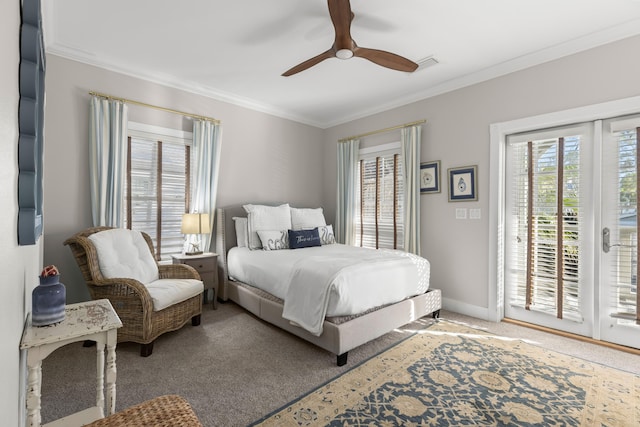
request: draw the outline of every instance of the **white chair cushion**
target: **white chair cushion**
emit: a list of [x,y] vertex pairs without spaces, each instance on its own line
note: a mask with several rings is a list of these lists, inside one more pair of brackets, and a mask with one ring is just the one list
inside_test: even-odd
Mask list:
[[159,279],[145,285],[150,295],[153,302],[154,311],[158,311],[186,300],[202,293],[204,290],[203,282],[195,279]]
[[152,282],[159,279],[158,267],[144,238],[139,231],[117,228],[96,233],[89,236],[96,249],[101,273],[106,278],[129,278],[137,280],[144,284]]

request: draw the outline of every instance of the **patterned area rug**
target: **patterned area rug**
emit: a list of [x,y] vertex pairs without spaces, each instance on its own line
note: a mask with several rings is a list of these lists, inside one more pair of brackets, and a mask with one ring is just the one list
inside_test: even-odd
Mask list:
[[640,426],[640,376],[610,368],[540,348],[521,341],[496,336],[474,329],[441,321],[429,328],[414,335],[254,424],[261,426],[397,426],[401,425],[442,426],[479,425],[508,426]]

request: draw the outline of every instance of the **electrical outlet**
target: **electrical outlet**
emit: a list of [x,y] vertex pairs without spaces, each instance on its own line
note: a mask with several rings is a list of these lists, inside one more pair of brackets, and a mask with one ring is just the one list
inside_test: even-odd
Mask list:
[[456,219],[466,219],[467,217],[467,209],[465,208],[456,208]]

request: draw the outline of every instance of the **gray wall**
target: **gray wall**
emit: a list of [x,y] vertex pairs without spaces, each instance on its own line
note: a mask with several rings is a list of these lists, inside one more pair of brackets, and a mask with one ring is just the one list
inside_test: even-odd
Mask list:
[[[44,204],[47,210],[44,223],[45,242],[44,251],[45,263],[57,265],[61,272],[61,281],[66,285],[69,303],[88,299],[88,293],[76,264],[69,249],[63,246],[64,240],[76,232],[91,226],[88,159],[88,131],[89,91],[95,91],[177,110],[216,118],[222,121],[222,152],[218,196],[218,205],[281,200],[302,206],[320,206],[322,199],[322,170],[323,138],[323,130],[248,109],[55,56],[47,55],[47,89],[46,122],[47,150],[45,162],[46,175]],[[129,120],[167,127],[175,127],[191,130],[192,122],[179,116],[130,104]]]
[[[640,47],[640,37],[634,37],[365,118],[324,130],[300,124],[211,99],[54,56],[48,58],[47,89],[47,139],[45,205],[45,263],[54,263],[62,268],[63,279],[72,300],[86,299],[87,294],[74,261],[62,242],[75,231],[90,226],[87,156],[88,91],[92,90],[221,119],[223,123],[223,143],[219,205],[256,201],[287,200],[295,204],[311,206],[322,205],[330,223],[335,216],[336,172],[336,142],[343,137],[421,119],[428,120],[423,127],[422,161],[441,160],[442,193],[421,195],[423,255],[432,262],[432,285],[442,289],[446,307],[483,318],[487,317],[489,286],[488,280],[489,156],[489,124],[638,95],[640,63],[632,54]],[[447,168],[477,164],[479,176],[479,201],[448,203],[447,198]],[[191,123],[176,116],[131,106],[130,119],[152,124],[190,129]],[[455,208],[481,208],[480,220],[455,220]],[[365,146],[399,140],[399,131],[367,138],[362,142]]]
[[24,408],[25,366],[24,354],[20,353],[19,349],[23,328],[27,313],[31,310],[31,292],[38,282],[38,277],[42,264],[42,237],[35,245],[19,247],[17,243],[17,184],[18,110],[19,94],[18,90],[19,50],[20,1],[13,1],[2,4],[0,18],[0,85],[0,271],[2,271],[0,307],[1,318],[0,327],[0,411],[2,417],[1,425],[12,426],[24,425],[25,412]]
[[[489,253],[489,195],[492,190],[489,186],[489,125],[494,123],[613,100],[640,95],[640,61],[637,54],[640,49],[640,37],[633,37],[488,81],[328,129],[325,134],[325,158],[324,193],[325,210],[335,212],[336,141],[341,138],[421,119],[428,120],[423,126],[422,161],[441,160],[442,193],[421,195],[421,239],[422,253],[431,263],[432,286],[442,289],[445,307],[487,319],[489,288],[496,285],[488,283]],[[447,168],[477,164],[479,177],[479,201],[448,203]],[[455,208],[481,208],[481,220],[455,220]],[[399,131],[364,139],[365,145],[399,140]]]

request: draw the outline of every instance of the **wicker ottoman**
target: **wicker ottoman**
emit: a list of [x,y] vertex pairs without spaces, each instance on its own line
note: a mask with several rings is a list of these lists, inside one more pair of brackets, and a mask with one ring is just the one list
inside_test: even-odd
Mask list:
[[186,426],[191,427],[203,427],[187,401],[181,397],[176,395],[168,395],[158,397],[131,407],[125,410],[116,413],[87,425],[93,427],[141,427],[145,426],[152,427],[182,427]]

